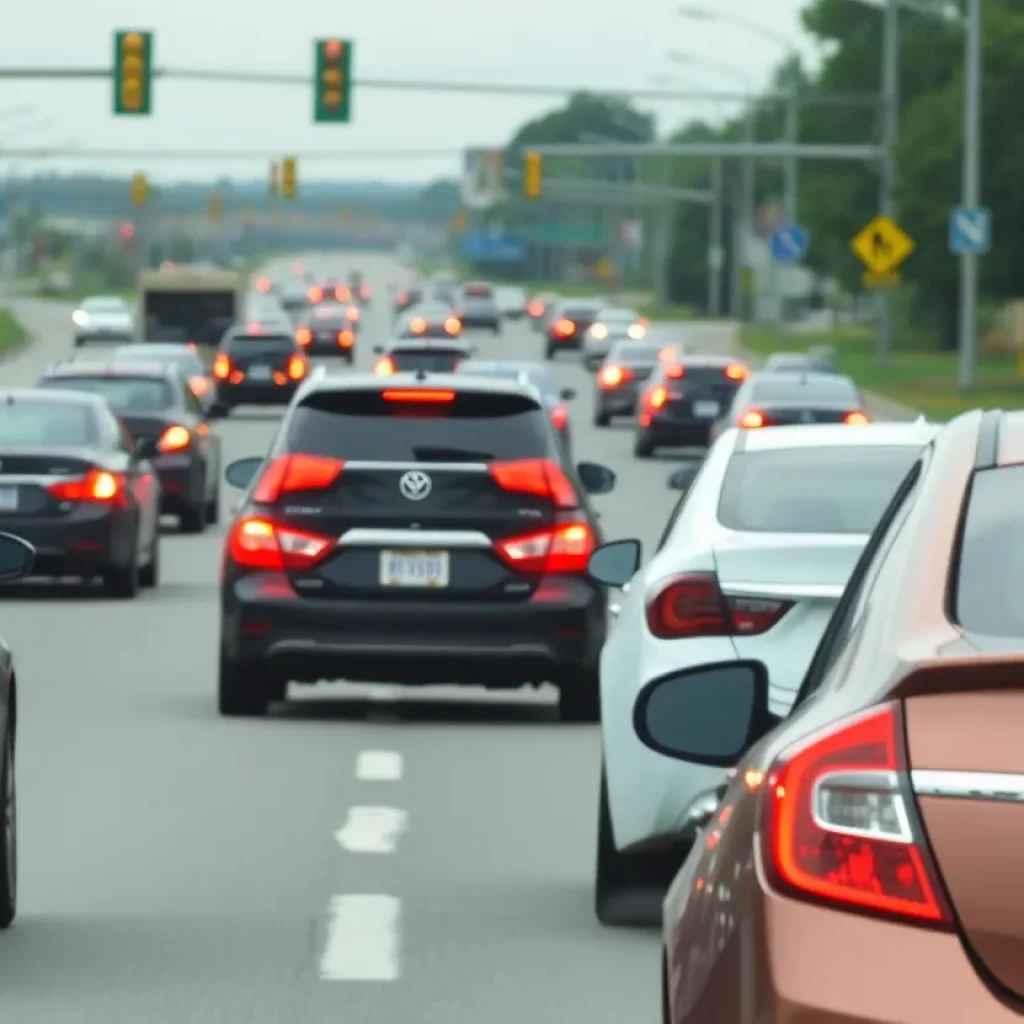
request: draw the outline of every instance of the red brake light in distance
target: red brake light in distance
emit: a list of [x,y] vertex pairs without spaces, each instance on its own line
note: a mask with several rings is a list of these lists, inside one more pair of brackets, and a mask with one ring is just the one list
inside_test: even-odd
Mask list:
[[594,536],[588,524],[580,519],[555,525],[552,529],[498,541],[495,546],[500,557],[513,567],[527,573],[568,574],[585,572],[591,555],[595,547]]
[[296,354],[289,358],[287,373],[289,378],[293,380],[301,380],[305,376],[307,364],[305,359],[301,356]]
[[868,415],[861,411],[857,410],[849,412],[844,418],[844,423],[851,425],[865,425],[871,422]]
[[665,374],[666,378],[674,380],[684,379],[685,375],[685,367],[682,365],[677,363],[673,363],[665,367]]
[[410,323],[409,327],[412,333],[417,334],[421,334],[426,332],[428,328],[428,323],[423,317],[415,317]]
[[323,289],[317,286],[313,286],[308,289],[307,294],[308,301],[311,303],[320,303],[323,299]]
[[324,490],[332,486],[344,469],[344,462],[314,455],[294,454],[276,457],[266,469],[253,491],[252,501],[263,504],[273,504],[285,493]]
[[159,440],[157,447],[160,452],[165,453],[183,450],[191,444],[191,435],[188,429],[180,425],[174,425],[167,428]]
[[554,333],[561,337],[569,337],[575,332],[576,328],[574,322],[566,318],[562,318],[555,323],[553,327]]
[[193,376],[189,381],[190,388],[196,397],[201,397],[209,391],[210,384],[207,378],[202,376]]
[[218,353],[214,360],[213,371],[214,377],[221,380],[226,380],[230,374],[231,364],[227,355],[223,353]]
[[551,419],[554,426],[557,430],[564,430],[568,422],[568,410],[564,404],[558,404],[551,409]]
[[354,333],[350,330],[345,330],[338,332],[337,341],[340,347],[345,348],[351,348],[354,343]]
[[560,509],[578,509],[579,499],[573,486],[557,462],[550,460],[537,459],[491,463],[488,467],[489,473],[499,487],[507,491],[551,498]]
[[727,366],[724,372],[726,377],[731,380],[738,381],[745,380],[748,375],[748,369],[743,363],[732,363]]
[[79,479],[56,482],[48,486],[47,491],[59,501],[108,503],[125,504],[125,480],[121,475],[94,469]]
[[360,317],[360,312],[358,308],[354,306],[350,306],[346,313],[347,320],[352,323],[359,321]]
[[757,429],[765,426],[765,418],[763,413],[758,410],[747,410],[738,418],[738,424],[741,428],[748,429]]
[[459,319],[455,317],[449,317],[444,322],[444,328],[449,334],[456,335],[461,331],[462,325]]
[[276,525],[271,520],[255,517],[244,517],[233,525],[227,540],[227,554],[237,565],[251,570],[278,571],[308,569],[319,561],[332,549],[336,542],[334,538]]
[[651,391],[648,398],[648,402],[650,409],[655,410],[661,409],[666,403],[668,399],[668,392],[664,387],[658,386]]
[[793,602],[726,595],[722,593],[714,573],[695,572],[679,575],[662,582],[647,601],[646,618],[649,631],[657,639],[678,639],[713,636],[747,636],[763,634],[776,625],[793,606]]
[[535,299],[528,304],[528,314],[536,318],[541,316],[545,310],[545,306],[543,302]]
[[392,375],[396,372],[393,360],[388,356],[381,356],[374,365],[373,372],[374,375]]
[[787,895],[953,930],[952,917],[930,852],[923,839],[914,802],[909,793],[900,706],[893,702],[856,715],[802,740],[781,755],[768,772],[763,806],[762,860],[771,883]]
[[382,396],[385,401],[412,403],[449,403],[454,401],[455,395],[454,391],[442,390],[412,389],[404,390],[394,389],[382,391]]
[[303,347],[307,347],[311,344],[313,335],[311,330],[305,326],[296,330],[296,340],[299,345]]
[[614,365],[604,366],[599,375],[599,385],[605,388],[615,388],[632,378],[632,372],[627,368]]

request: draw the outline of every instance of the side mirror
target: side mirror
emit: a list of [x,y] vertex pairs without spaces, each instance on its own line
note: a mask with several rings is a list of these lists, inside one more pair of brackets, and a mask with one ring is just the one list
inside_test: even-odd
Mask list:
[[584,489],[588,494],[597,495],[610,493],[615,487],[617,479],[616,474],[610,469],[599,464],[587,462],[582,462],[577,465],[577,472]]
[[696,466],[685,466],[678,469],[669,476],[668,481],[668,487],[673,490],[684,492],[688,491],[692,484],[696,476],[698,471]]
[[264,461],[263,457],[248,457],[231,462],[225,469],[225,480],[232,486],[238,489],[244,489],[248,488],[257,474]]
[[159,451],[156,440],[151,438],[140,438],[135,443],[135,455],[138,460],[146,460],[154,458],[158,455]]
[[624,587],[635,575],[640,566],[642,547],[640,540],[628,539],[608,543],[596,549],[590,557],[588,564],[588,574],[593,581],[611,587]]
[[0,582],[10,582],[29,575],[34,565],[36,550],[31,544],[19,537],[8,533],[0,533]]
[[576,389],[569,387],[562,389],[559,394],[560,399],[567,402],[573,400],[577,397],[578,393]]
[[778,721],[768,710],[768,672],[760,661],[731,661],[722,663],[702,665],[653,680],[640,691],[634,706],[634,731],[647,747],[664,756],[709,766],[730,767]]

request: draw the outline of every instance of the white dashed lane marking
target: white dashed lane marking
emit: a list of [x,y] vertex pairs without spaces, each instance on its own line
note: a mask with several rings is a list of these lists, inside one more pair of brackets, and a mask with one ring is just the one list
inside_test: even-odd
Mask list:
[[394,852],[400,835],[405,829],[407,817],[406,812],[394,808],[377,806],[356,806],[349,809],[345,824],[334,834],[337,841],[347,852],[362,854],[382,854]]
[[389,895],[354,894],[333,897],[329,906],[330,918],[328,925],[326,946],[320,962],[320,977],[328,981],[352,981],[393,982],[399,978],[399,923],[401,912],[401,901]]
[[398,781],[402,778],[403,766],[401,754],[391,751],[362,751],[357,757],[355,774],[358,781]]

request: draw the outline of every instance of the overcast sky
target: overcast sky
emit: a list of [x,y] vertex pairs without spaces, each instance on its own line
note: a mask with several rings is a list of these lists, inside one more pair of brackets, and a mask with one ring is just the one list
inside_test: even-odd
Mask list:
[[[292,0],[278,4],[267,0],[1,0],[9,9],[0,38],[0,66],[106,66],[112,62],[112,32],[118,28],[153,29],[158,66],[311,73],[313,38],[333,36],[355,40],[355,77],[563,85],[570,87],[742,89],[743,75],[760,88],[784,53],[782,43],[724,22],[684,20],[675,13],[679,0],[633,0],[626,4],[602,4],[587,0],[364,0]],[[318,151],[438,150],[450,155],[428,159],[335,159],[302,163],[299,178],[416,181],[460,174],[460,151],[469,146],[501,146],[521,123],[559,104],[556,99],[356,89],[351,126],[313,126],[311,89],[302,86],[205,84],[167,80],[156,83],[155,115],[148,119],[114,118],[109,82],[0,81],[0,147],[58,146],[156,151],[173,148],[256,151],[272,155]],[[264,177],[266,158],[188,162],[140,158],[104,163],[69,158],[44,164],[9,160],[0,167],[19,175],[44,166],[64,171],[99,167],[113,174],[141,170],[161,181]],[[797,20],[804,0],[704,0],[720,12],[753,19],[808,51]],[[645,102],[639,105],[658,117],[659,132],[667,132],[692,116],[720,116],[728,110],[690,101]],[[730,65],[738,75],[698,64],[680,68],[667,58],[670,48]],[[13,117],[9,111],[27,105],[32,112]]]

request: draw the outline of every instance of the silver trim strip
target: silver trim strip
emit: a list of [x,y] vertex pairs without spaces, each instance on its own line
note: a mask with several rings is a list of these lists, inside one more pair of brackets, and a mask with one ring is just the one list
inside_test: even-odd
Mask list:
[[[913,835],[896,774],[889,771],[842,771],[823,774],[816,781],[812,790],[812,817],[816,825],[827,832],[863,838],[878,839],[909,844],[913,842]],[[831,791],[842,790],[863,793],[883,793],[891,795],[900,833],[895,834],[868,829],[838,825],[824,817],[823,811],[822,790],[826,788]]]
[[418,470],[428,473],[435,471],[459,471],[485,473],[489,470],[486,463],[459,462],[374,461],[346,461],[345,469],[380,471],[396,471]]
[[84,468],[82,471],[59,474],[40,474],[36,475],[26,474],[0,474],[0,486],[37,486],[45,488],[56,483],[82,480],[87,472]]
[[912,786],[917,795],[999,802],[1024,803],[1024,774],[998,773],[951,770],[919,770],[910,771]]
[[832,599],[837,600],[842,596],[845,584],[793,584],[771,583],[753,583],[743,582],[727,583],[723,581],[722,589],[725,596],[780,599]]
[[392,547],[422,549],[428,548],[451,549],[490,549],[494,544],[487,535],[478,531],[456,531],[400,529],[354,528],[345,532],[338,540],[338,547]]

